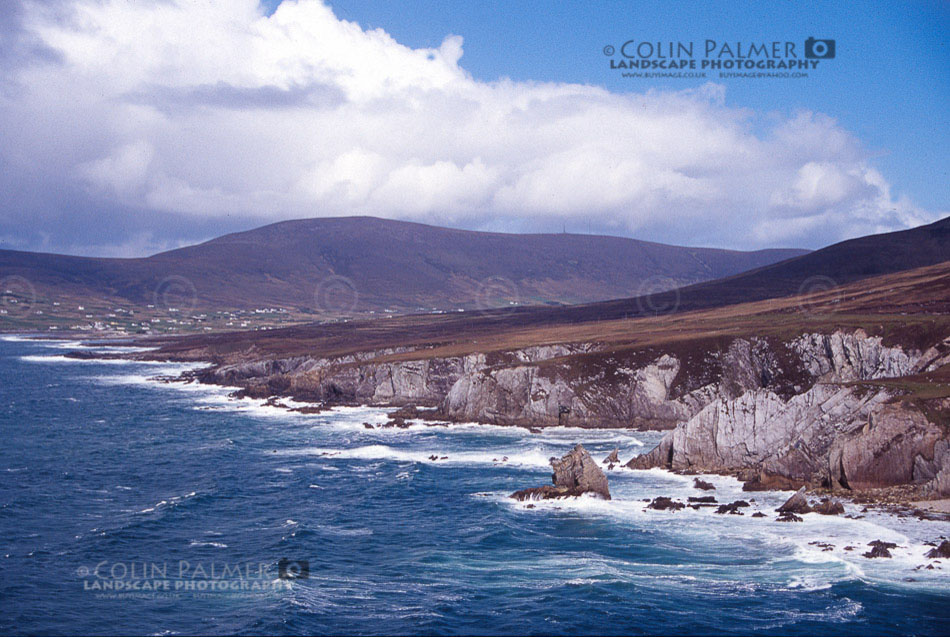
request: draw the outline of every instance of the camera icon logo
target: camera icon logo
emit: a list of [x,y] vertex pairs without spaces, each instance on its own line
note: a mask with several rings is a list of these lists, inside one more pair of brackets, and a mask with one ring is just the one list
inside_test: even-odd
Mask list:
[[309,562],[305,560],[290,560],[283,558],[278,561],[278,578],[284,580],[308,579],[310,572]]
[[804,53],[805,57],[811,59],[831,59],[835,58],[835,40],[831,39],[816,39],[810,36],[805,42]]

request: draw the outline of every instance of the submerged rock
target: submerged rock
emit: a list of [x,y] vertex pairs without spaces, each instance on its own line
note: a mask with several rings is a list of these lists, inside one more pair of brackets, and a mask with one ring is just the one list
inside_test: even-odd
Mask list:
[[724,504],[718,507],[715,513],[720,514],[726,514],[743,515],[739,509],[751,506],[748,502],[741,500],[735,501],[729,504]]
[[510,496],[518,501],[545,499],[551,499],[570,496],[571,494],[566,489],[560,488],[550,485],[544,485],[544,486],[525,489],[517,491]]
[[694,478],[693,487],[702,490],[715,490],[715,486],[712,484],[698,478]]
[[664,496],[655,497],[646,508],[658,510],[671,510],[675,511],[685,508],[685,503],[674,501],[671,498]]
[[817,513],[824,515],[837,515],[844,514],[845,510],[843,504],[839,501],[834,499],[824,498],[813,510]]
[[784,512],[775,520],[781,522],[801,522],[804,520],[799,516],[798,516],[793,513],[789,512]]
[[606,500],[611,500],[606,476],[583,446],[578,443],[573,450],[559,459],[552,459],[551,463],[553,470],[552,480],[553,486],[549,485],[522,490],[514,493],[511,497],[519,500],[534,499],[546,499],[571,496],[577,496],[587,493],[592,493]]
[[688,502],[694,503],[698,503],[713,504],[717,503],[717,499],[713,496],[698,496],[700,497],[693,496],[688,497]]

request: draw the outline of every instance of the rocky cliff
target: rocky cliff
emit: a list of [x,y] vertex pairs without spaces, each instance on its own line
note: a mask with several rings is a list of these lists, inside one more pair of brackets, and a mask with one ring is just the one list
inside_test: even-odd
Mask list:
[[667,435],[654,450],[627,463],[632,468],[664,467],[680,471],[737,472],[758,482],[779,478],[790,484],[806,484],[836,488],[867,489],[915,482],[932,493],[949,494],[947,479],[950,474],[947,431],[936,414],[946,413],[950,405],[946,398],[923,401],[905,399],[906,389],[897,384],[878,384],[861,382],[903,378],[947,365],[946,341],[922,353],[883,346],[881,338],[871,338],[861,332],[804,335],[791,344],[805,369],[817,382],[811,387],[786,399],[767,388],[751,388],[732,398],[722,394]]
[[336,358],[299,357],[223,365],[200,372],[202,381],[239,386],[250,396],[289,395],[299,399],[334,404],[421,405],[438,408],[434,413],[445,420],[533,426],[567,424],[576,426],[672,429],[656,449],[629,462],[631,468],[665,467],[679,471],[750,472],[761,478],[783,478],[789,483],[864,488],[913,482],[940,493],[948,493],[950,449],[946,429],[935,414],[950,412],[950,403],[906,400],[906,388],[884,382],[930,372],[950,363],[950,338],[922,351],[885,343],[883,338],[857,330],[804,334],[790,340],[743,338],[674,344],[665,349],[604,350],[596,343],[574,343],[451,357],[428,357],[425,350],[383,350]]

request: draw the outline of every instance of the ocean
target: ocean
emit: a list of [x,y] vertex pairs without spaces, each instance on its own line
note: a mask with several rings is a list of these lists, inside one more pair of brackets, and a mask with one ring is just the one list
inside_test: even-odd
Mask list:
[[[6,337],[0,344],[0,632],[7,634],[406,634],[682,634],[753,633],[790,635],[947,634],[950,617],[950,561],[925,571],[927,543],[950,536],[950,525],[846,508],[856,519],[808,514],[802,523],[776,523],[774,510],[790,492],[745,493],[732,477],[704,476],[717,490],[697,491],[691,477],[617,467],[607,472],[613,497],[521,503],[506,497],[515,490],[550,483],[548,460],[582,442],[598,462],[617,447],[622,461],[653,448],[661,433],[554,428],[535,435],[523,429],[477,425],[384,427],[385,409],[345,407],[311,416],[228,396],[228,388],[150,380],[187,369],[186,365],[64,358],[77,344]],[[661,495],[682,498],[713,494],[721,503],[750,499],[745,515],[716,515],[713,510],[647,511],[645,501]],[[868,541],[896,542],[892,559],[864,559]]]

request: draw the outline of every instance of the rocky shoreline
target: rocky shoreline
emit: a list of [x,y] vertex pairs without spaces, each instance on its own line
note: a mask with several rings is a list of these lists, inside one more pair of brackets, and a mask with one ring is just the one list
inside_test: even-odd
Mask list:
[[[807,487],[802,487],[773,511],[753,498],[719,502],[714,484],[696,477],[693,482],[693,488],[707,495],[687,496],[685,500],[662,496],[644,499],[644,511],[651,510],[673,514],[687,508],[698,510],[710,508],[715,515],[748,515],[753,518],[765,518],[777,514],[773,521],[784,523],[802,523],[805,515],[838,516],[856,520],[864,518],[871,505],[863,507],[860,513],[847,513],[844,505],[835,495],[809,500]],[[525,508],[535,508],[540,501],[557,500],[587,496],[607,500],[611,499],[607,475],[582,445],[578,444],[561,458],[551,458],[552,484],[518,490],[510,495],[512,499],[525,503]],[[944,535],[925,543],[932,547],[923,557],[927,562],[917,565],[914,570],[943,570],[943,560],[950,559],[950,541]],[[898,544],[877,539],[863,544],[846,544],[841,550],[857,553],[866,559],[888,559],[893,557],[890,550],[898,548]],[[837,547],[826,539],[808,542],[826,552],[834,551]],[[612,469],[618,456],[615,450],[601,462]],[[950,521],[950,516],[929,517],[918,515],[921,520]],[[881,508],[886,512],[905,517],[902,512]]]
[[857,491],[910,484],[923,486],[922,494],[950,495],[950,437],[948,431],[949,398],[907,398],[908,389],[885,381],[922,378],[950,363],[950,338],[922,350],[884,344],[883,339],[860,331],[802,335],[788,342],[763,339],[734,339],[712,350],[633,351],[604,361],[594,343],[537,347],[507,352],[432,359],[388,360],[396,354],[403,358],[415,352],[371,352],[332,359],[301,357],[214,365],[189,375],[200,382],[240,387],[239,395],[257,398],[285,397],[325,405],[359,404],[404,407],[405,417],[537,428],[558,425],[671,430],[656,449],[631,461],[630,468],[662,467],[680,471],[745,474],[744,480],[768,488],[822,488]]
[[[939,335],[923,346],[902,345],[900,340],[840,329],[827,333],[806,333],[785,339],[752,337],[673,342],[668,346],[618,351],[595,342],[538,346],[515,350],[430,358],[424,348],[379,350],[334,357],[304,356],[261,358],[248,351],[184,375],[181,379],[237,387],[237,396],[263,399],[278,407],[284,398],[315,405],[293,409],[312,413],[338,404],[396,407],[389,424],[406,427],[408,421],[467,422],[526,427],[530,432],[553,426],[669,431],[656,448],[627,462],[629,469],[665,468],[680,473],[733,474],[745,483],[747,490],[794,490],[805,485],[811,493],[867,498],[886,505],[909,507],[911,502],[950,498],[950,393],[940,373],[950,365],[950,338]],[[161,358],[161,352],[136,354],[141,359]]]

